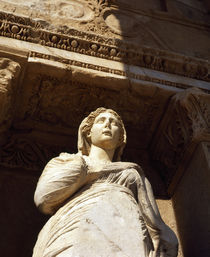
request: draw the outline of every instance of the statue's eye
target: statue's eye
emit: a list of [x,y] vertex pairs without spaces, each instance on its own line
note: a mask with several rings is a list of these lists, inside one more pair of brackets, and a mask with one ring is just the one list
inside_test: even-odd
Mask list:
[[99,124],[103,124],[104,122],[104,118],[101,118],[97,120],[96,123]]
[[112,120],[111,124],[115,126],[118,126],[118,122],[116,120]]

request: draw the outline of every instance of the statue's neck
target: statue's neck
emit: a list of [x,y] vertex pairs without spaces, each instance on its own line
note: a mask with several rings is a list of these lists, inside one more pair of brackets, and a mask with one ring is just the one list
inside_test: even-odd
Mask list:
[[89,156],[89,158],[99,162],[112,162],[113,157],[115,149],[111,149],[109,150],[98,147],[94,145],[91,145]]

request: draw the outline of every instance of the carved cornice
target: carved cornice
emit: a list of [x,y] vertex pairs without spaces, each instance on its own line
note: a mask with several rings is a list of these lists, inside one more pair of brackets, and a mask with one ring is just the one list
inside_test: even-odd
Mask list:
[[[118,75],[128,78],[133,79],[146,81],[155,83],[159,83],[163,85],[164,85],[181,89],[187,89],[192,86],[179,82],[179,83],[171,81],[170,79],[164,79],[157,76],[155,78],[151,76],[139,74],[124,70],[116,69],[111,68],[90,63],[83,62],[79,61],[62,58],[50,55],[48,55],[36,52],[35,53],[34,51],[29,53],[29,57],[39,58],[40,59],[47,60],[51,60],[57,62],[58,62],[72,66],[88,69],[95,71],[101,71],[107,73]],[[207,92],[205,93],[210,93],[209,90],[203,90]]]
[[101,36],[93,33],[80,31],[75,29],[69,29],[60,33],[45,30],[44,26],[40,22],[36,22],[29,18],[21,17],[11,14],[0,12],[0,34],[1,36],[13,38],[42,45],[79,53],[117,61],[151,69],[198,79],[206,81],[210,81],[209,64],[207,61],[175,54],[171,52],[156,49],[147,47],[137,47],[119,39]]
[[153,158],[157,163],[159,165],[160,171],[168,187],[169,194],[172,194],[177,184],[182,176],[195,149],[198,143],[202,141],[210,141],[210,96],[195,88],[191,88],[173,96],[164,115],[153,141],[151,149],[153,154]]

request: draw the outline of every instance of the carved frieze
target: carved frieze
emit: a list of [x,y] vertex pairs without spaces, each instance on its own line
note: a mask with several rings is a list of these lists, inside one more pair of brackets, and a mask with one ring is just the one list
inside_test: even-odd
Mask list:
[[106,88],[104,87],[82,83],[75,81],[70,78],[61,78],[40,74],[39,75],[35,74],[31,81],[31,90],[28,86],[24,88],[25,92],[25,99],[22,99],[22,112],[21,116],[23,121],[32,120],[46,123],[60,127],[72,128],[77,127],[83,116],[99,106],[106,106],[110,108],[114,108],[119,111],[126,122],[126,124],[135,127],[141,124],[141,129],[147,131],[148,139],[153,133],[151,126],[152,119],[154,112],[157,112],[157,117],[161,117],[158,110],[159,103],[159,99],[151,100],[148,96],[148,101],[144,101],[142,96],[136,92],[129,91],[129,89],[122,90]]
[[196,88],[191,88],[173,96],[166,111],[153,141],[151,149],[153,153],[153,159],[156,160],[159,166],[161,174],[166,182],[169,189],[169,193],[171,194],[183,173],[187,164],[190,159],[195,148],[200,141],[210,141],[210,100],[209,95]]
[[[111,33],[119,34],[119,25],[118,23],[120,16],[123,21],[124,13],[105,8],[103,11],[99,11],[100,17],[95,16],[92,23],[88,22],[82,25],[85,29],[83,30],[78,27],[78,29],[65,26],[58,31],[51,29],[47,29],[46,22],[44,23],[27,18],[8,13],[0,12],[0,35],[47,46],[88,55],[114,60],[152,69],[181,75],[206,81],[210,81],[209,72],[209,63],[206,61],[194,58],[178,55],[171,52],[160,50],[156,48],[142,47],[144,46],[139,47],[110,34]],[[120,33],[134,33],[136,27],[139,34],[143,33],[142,38],[152,40],[160,45],[161,43],[154,35],[154,33],[148,29],[145,29],[145,25],[135,21],[135,17],[134,20],[129,23],[124,32],[121,29]],[[95,31],[99,28],[102,33]],[[111,22],[115,19],[116,23]]]
[[20,66],[18,63],[6,58],[0,58],[0,133],[3,132],[8,129],[9,125],[10,126],[14,111],[13,107],[14,105],[14,98],[16,91],[16,89],[17,79],[20,72]]

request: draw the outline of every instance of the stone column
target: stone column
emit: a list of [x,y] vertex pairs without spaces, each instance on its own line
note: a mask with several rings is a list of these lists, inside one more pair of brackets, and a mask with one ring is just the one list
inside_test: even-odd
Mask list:
[[158,129],[151,148],[154,159],[167,186],[169,196],[172,197],[172,201],[175,214],[180,243],[185,257],[201,256],[205,257],[209,256],[210,246],[210,211],[209,207],[210,197],[210,96],[195,88],[191,88],[180,93],[175,94],[171,99]]
[[172,199],[176,215],[177,225],[182,246],[184,254],[184,256],[197,257],[197,256],[208,257],[210,250],[210,204],[210,142],[201,142],[197,147],[194,153],[187,169],[180,182],[177,187]]

